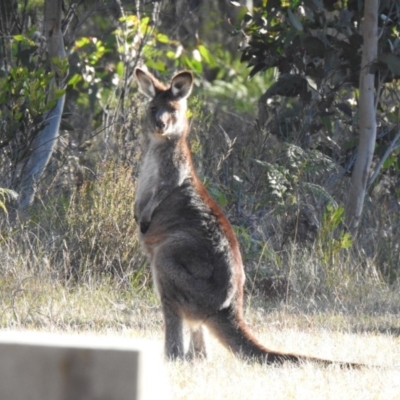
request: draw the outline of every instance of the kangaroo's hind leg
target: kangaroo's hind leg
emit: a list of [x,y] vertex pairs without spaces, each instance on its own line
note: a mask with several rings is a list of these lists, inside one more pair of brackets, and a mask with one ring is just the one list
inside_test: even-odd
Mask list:
[[209,284],[207,280],[194,274],[193,260],[189,260],[188,257],[182,254],[181,248],[170,247],[160,248],[154,261],[153,275],[163,308],[165,327],[165,345],[167,359],[184,358],[183,334],[182,330],[183,318],[187,317],[192,318],[194,325],[190,326],[191,330],[191,339],[189,353],[189,358],[200,358],[203,353],[205,356],[205,347],[203,333],[200,322],[203,315],[203,305],[208,299],[198,295],[209,289]]
[[163,303],[163,309],[165,329],[165,355],[168,360],[183,359],[184,357],[183,328],[183,324],[181,316],[177,313],[170,307],[167,304]]
[[190,337],[189,348],[186,357],[188,360],[199,359],[203,359],[207,358],[206,344],[205,341],[203,328],[200,324],[198,327],[190,327]]

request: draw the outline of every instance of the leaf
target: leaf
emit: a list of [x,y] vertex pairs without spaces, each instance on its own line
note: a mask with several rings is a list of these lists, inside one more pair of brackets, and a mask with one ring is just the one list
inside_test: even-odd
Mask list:
[[66,89],[62,88],[64,89],[56,89],[54,92],[54,99],[59,99],[66,94]]
[[83,37],[79,39],[75,42],[75,47],[77,48],[81,48],[91,43],[90,39],[87,37]]
[[234,20],[234,27],[238,30],[240,29],[243,21],[248,12],[248,11],[247,7],[243,6],[244,7],[241,7],[239,12],[237,13],[236,14]]
[[158,42],[166,44],[169,43],[170,40],[169,40],[168,36],[164,34],[158,33],[157,36],[157,40]]
[[146,16],[147,17],[143,17],[140,21],[139,32],[144,36],[148,34],[151,28],[150,24],[150,17]]
[[124,74],[124,63],[121,61],[120,60],[117,64],[116,69],[117,74],[119,78],[123,78]]
[[288,10],[288,14],[290,22],[295,29],[299,31],[303,31],[303,26],[299,19],[298,18],[292,11],[289,7]]
[[382,62],[387,65],[391,72],[395,75],[400,76],[400,58],[392,54],[388,53],[382,55],[378,58],[378,62]]
[[216,64],[215,60],[211,54],[208,50],[204,45],[200,45],[199,44],[198,49],[202,58],[209,66],[214,67],[216,66]]
[[318,57],[323,58],[325,55],[325,51],[326,49],[324,44],[321,40],[316,37],[311,36],[307,36],[303,38],[302,39],[302,43],[306,53],[312,57]]
[[328,206],[326,207],[332,207],[327,210],[331,212],[331,215],[334,214],[336,219],[338,214],[340,219],[342,213],[339,211],[337,214],[336,211],[339,207],[338,208],[338,204],[336,201],[325,188],[319,185],[309,182],[303,182],[300,184],[303,190],[307,190],[308,192],[320,197],[322,199],[323,199],[328,202]]
[[245,52],[247,51],[243,52],[241,56],[240,61],[242,63],[246,62],[252,59],[252,54],[249,52]]
[[259,72],[264,70],[268,67],[267,66],[265,63],[260,63],[256,65],[255,65],[253,69],[251,70],[249,74],[249,78],[250,78]]
[[397,156],[395,155],[393,155],[389,157],[384,161],[383,166],[386,169],[390,168],[393,165],[397,162]]
[[23,48],[18,50],[16,54],[16,58],[25,66],[31,69],[33,69],[34,64],[32,61],[32,56],[34,55],[38,48],[37,46],[31,46],[28,48]]
[[307,80],[300,75],[296,74],[286,74],[280,76],[278,81],[272,84],[265,94],[266,98],[276,95],[287,97],[295,97],[304,94],[307,90]]
[[273,166],[269,163],[261,160],[256,159],[252,159],[252,161],[264,167],[270,167]]
[[0,199],[0,207],[7,215],[8,213],[7,209],[6,207],[4,203],[4,201],[3,203]]
[[202,73],[203,67],[201,62],[194,59],[195,58],[190,58],[186,56],[185,56],[183,57],[182,58],[182,62],[184,63],[187,68],[198,73]]
[[148,68],[162,72],[164,72],[166,71],[166,67],[165,63],[160,60],[154,60],[148,59],[146,62],[146,64]]
[[24,36],[20,34],[21,35],[16,35],[12,38],[14,38],[14,40],[19,41],[24,41],[25,39],[25,37]]
[[67,84],[70,86],[75,87],[82,79],[81,75],[76,73],[76,74],[73,75],[70,79]]
[[351,234],[347,232],[343,233],[342,231],[340,238],[340,247],[343,249],[349,248],[352,246],[352,242],[353,243]]

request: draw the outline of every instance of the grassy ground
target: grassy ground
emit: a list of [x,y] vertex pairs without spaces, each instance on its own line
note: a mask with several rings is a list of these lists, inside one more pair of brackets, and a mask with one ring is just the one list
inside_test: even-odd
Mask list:
[[[400,399],[399,361],[400,355],[400,341],[395,328],[400,328],[400,318],[396,313],[383,309],[374,313],[338,312],[333,309],[322,312],[308,312],[300,303],[292,302],[268,304],[256,297],[246,309],[246,318],[263,344],[275,349],[318,356],[330,359],[357,362],[378,366],[363,368],[359,370],[341,370],[335,366],[324,368],[306,363],[297,367],[289,364],[279,367],[269,367],[249,364],[235,358],[219,345],[213,338],[209,338],[210,356],[208,360],[191,363],[170,363],[166,364],[173,399],[328,399]],[[37,276],[27,272],[18,274],[10,271],[0,277],[1,328],[8,329],[101,334],[151,340],[162,358],[163,338],[162,317],[158,301],[151,291],[145,290],[138,294],[127,285],[104,279],[97,283],[92,282],[76,285],[65,285],[44,274]]]

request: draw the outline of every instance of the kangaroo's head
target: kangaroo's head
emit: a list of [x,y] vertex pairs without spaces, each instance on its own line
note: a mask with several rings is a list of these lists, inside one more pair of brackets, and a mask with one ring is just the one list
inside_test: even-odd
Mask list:
[[151,99],[148,106],[146,119],[147,127],[151,135],[158,139],[180,136],[186,133],[188,125],[186,114],[187,106],[187,98],[191,92],[193,84],[193,76],[191,72],[185,71],[177,73],[172,79],[170,85],[167,86],[158,81],[153,75],[139,68],[135,68],[135,76],[139,86],[139,90],[145,95]]

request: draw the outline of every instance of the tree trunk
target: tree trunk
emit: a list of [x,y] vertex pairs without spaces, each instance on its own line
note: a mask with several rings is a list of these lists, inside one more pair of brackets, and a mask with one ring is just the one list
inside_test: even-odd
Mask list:
[[[23,209],[28,206],[33,202],[37,184],[43,173],[51,157],[58,135],[65,99],[65,95],[62,95],[57,101],[56,105],[44,116],[43,127],[38,133],[32,141],[31,148],[31,154],[22,172],[21,177],[19,208]],[[51,83],[49,90],[49,102],[53,100],[57,89],[62,89],[64,85],[63,79],[66,72],[59,66],[66,61],[66,56],[61,28],[62,0],[45,0],[45,29],[47,38],[48,52],[52,69],[55,75]]]
[[12,34],[16,33],[14,17],[17,9],[17,5],[16,1],[12,0],[6,1],[0,1],[0,73],[5,74],[8,72],[10,66],[11,54],[11,42],[9,38]]
[[364,19],[362,27],[363,31],[363,48],[360,77],[359,106],[359,119],[360,139],[357,153],[357,157],[351,180],[351,185],[346,206],[346,222],[348,227],[353,234],[357,232],[359,225],[363,207],[372,159],[373,158],[376,136],[376,114],[374,86],[374,73],[371,73],[371,63],[375,61],[377,57],[378,31],[378,0],[365,0],[364,7]]

